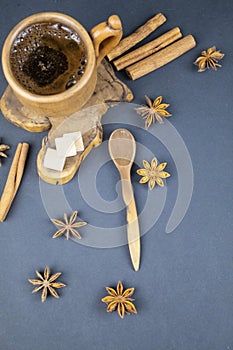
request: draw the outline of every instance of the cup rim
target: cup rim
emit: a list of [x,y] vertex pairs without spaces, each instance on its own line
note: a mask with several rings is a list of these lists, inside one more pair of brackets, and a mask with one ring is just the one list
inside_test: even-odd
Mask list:
[[[25,18],[14,27],[8,35],[4,43],[2,51],[2,66],[5,77],[9,85],[15,93],[27,100],[40,103],[49,103],[59,101],[75,94],[83,88],[91,78],[93,71],[96,67],[96,59],[92,41],[86,29],[75,19],[65,14],[57,12],[40,12]],[[35,94],[30,92],[19,83],[12,73],[10,62],[10,51],[13,44],[18,35],[26,28],[33,24],[42,23],[48,21],[58,21],[76,31],[79,35],[85,46],[87,54],[87,65],[84,74],[77,84],[62,92],[56,94],[44,95]]]

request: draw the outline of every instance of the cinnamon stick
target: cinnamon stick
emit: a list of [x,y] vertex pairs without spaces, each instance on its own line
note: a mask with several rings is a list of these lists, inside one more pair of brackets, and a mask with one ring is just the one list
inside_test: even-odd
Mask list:
[[23,174],[27,156],[29,147],[30,146],[26,143],[19,143],[16,150],[15,155],[13,160],[3,192],[0,202],[0,222],[4,221],[9,211],[13,201],[17,193]]
[[182,37],[182,32],[181,34],[180,28],[176,27],[162,35],[154,40],[125,55],[113,61],[114,66],[115,66],[118,71],[141,60],[146,57],[154,53],[167,46],[178,39]]
[[179,40],[165,48],[154,54],[130,66],[126,68],[126,72],[131,79],[134,80],[139,78],[157,69],[174,60],[183,54],[191,49],[196,46],[195,38],[191,35],[187,35],[187,36]]
[[137,30],[130,35],[122,39],[120,42],[107,56],[110,61],[126,52],[127,51],[145,38],[161,25],[166,21],[166,18],[161,12],[153,17],[144,24],[137,29]]

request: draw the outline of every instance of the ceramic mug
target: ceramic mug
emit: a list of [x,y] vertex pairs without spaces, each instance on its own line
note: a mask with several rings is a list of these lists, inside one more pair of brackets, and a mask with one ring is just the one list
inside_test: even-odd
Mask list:
[[[62,13],[50,12],[45,12],[32,15],[24,19],[14,27],[8,36],[4,44],[2,54],[2,65],[4,74],[7,81],[12,92],[23,106],[26,109],[36,116],[41,117],[64,117],[72,114],[83,106],[89,99],[93,93],[96,85],[97,77],[97,68],[104,56],[112,50],[119,42],[122,36],[122,29],[121,22],[118,16],[114,15],[110,16],[107,22],[100,23],[90,31],[90,35],[80,23],[71,17]],[[82,77],[75,85],[64,91],[55,94],[47,95],[41,95],[30,92],[17,80],[12,70],[10,59],[10,55],[12,46],[19,35],[25,29],[39,23],[59,23],[71,29],[73,33],[77,33],[84,45],[86,53],[87,63]]]

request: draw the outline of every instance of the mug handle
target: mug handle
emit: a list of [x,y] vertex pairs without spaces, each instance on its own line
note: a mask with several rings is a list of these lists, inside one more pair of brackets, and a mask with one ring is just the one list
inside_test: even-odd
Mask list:
[[122,26],[120,18],[116,15],[113,15],[108,18],[107,22],[103,22],[95,26],[90,32],[90,34],[92,38],[97,62],[97,67],[98,67],[104,57],[120,42],[122,35]]

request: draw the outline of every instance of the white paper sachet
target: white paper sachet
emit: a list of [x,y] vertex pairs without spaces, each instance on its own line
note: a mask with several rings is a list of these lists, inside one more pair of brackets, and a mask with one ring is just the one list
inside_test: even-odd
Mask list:
[[64,134],[63,137],[64,138],[72,140],[74,142],[75,142],[76,151],[79,152],[84,150],[84,146],[81,132],[79,130],[78,132],[68,133]]
[[44,167],[50,169],[57,171],[62,171],[64,167],[66,158],[62,156],[59,156],[59,155],[55,149],[47,148],[44,159]]
[[55,139],[56,149],[59,156],[66,157],[71,157],[76,155],[77,153],[74,140],[71,138],[64,137],[60,137]]

